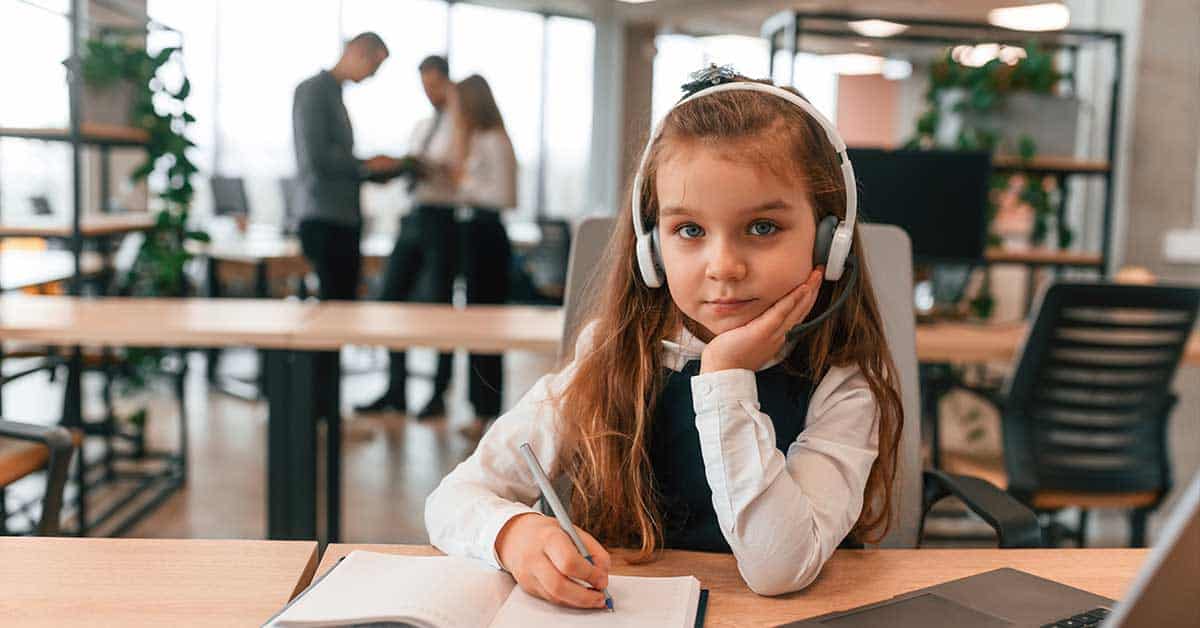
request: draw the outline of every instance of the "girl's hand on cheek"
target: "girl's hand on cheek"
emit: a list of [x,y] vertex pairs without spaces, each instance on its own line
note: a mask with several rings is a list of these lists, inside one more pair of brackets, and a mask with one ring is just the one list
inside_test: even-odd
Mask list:
[[823,267],[814,267],[807,279],[754,319],[742,326],[719,334],[706,347],[702,354],[700,373],[739,368],[754,371],[776,356],[785,344],[788,331],[803,320],[811,310],[819,293],[820,283],[823,279]]

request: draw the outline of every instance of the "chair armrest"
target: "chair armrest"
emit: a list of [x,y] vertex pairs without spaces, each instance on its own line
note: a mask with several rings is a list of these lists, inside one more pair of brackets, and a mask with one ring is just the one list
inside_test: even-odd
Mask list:
[[34,425],[0,419],[0,436],[21,440],[41,443],[49,449],[46,490],[43,503],[41,520],[36,533],[41,536],[52,536],[58,533],[59,515],[62,503],[62,497],[74,444],[70,431],[63,427]]
[[1010,495],[989,482],[975,477],[952,474],[935,470],[926,470],[923,474],[923,501],[922,520],[932,505],[944,497],[952,495],[958,497],[975,513],[986,521],[996,532],[999,538],[999,548],[1042,548],[1041,528],[1035,513]]

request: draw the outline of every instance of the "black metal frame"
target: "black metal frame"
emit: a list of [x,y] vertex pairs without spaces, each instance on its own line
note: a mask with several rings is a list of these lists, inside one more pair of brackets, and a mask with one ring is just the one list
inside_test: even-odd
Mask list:
[[[1111,90],[1111,105],[1109,109],[1106,153],[1108,164],[1106,169],[1081,171],[1071,169],[1006,167],[1001,170],[1035,172],[1054,175],[1062,193],[1057,213],[1059,221],[1065,219],[1067,196],[1066,176],[1103,176],[1105,184],[1100,271],[1102,275],[1108,275],[1111,256],[1117,138],[1123,69],[1123,35],[1118,32],[1087,29],[1068,29],[1039,33],[1014,30],[981,23],[908,17],[842,13],[784,11],[767,18],[760,32],[769,44],[769,76],[774,76],[776,54],[783,51],[792,59],[802,50],[802,39],[805,34],[838,39],[857,39],[883,45],[893,41],[932,46],[988,42],[1021,45],[1033,40],[1050,49],[1067,51],[1075,68],[1079,49],[1084,46],[1107,43],[1112,43],[1114,69]],[[868,19],[883,19],[930,31],[931,34],[901,33],[885,38],[867,38],[848,28],[850,22]],[[794,84],[794,63],[788,65],[787,84]],[[812,26],[812,22],[827,23],[826,27]],[[1022,263],[1027,266],[1041,266],[1046,264]],[[1051,264],[1057,271],[1061,265]]]
[[[36,529],[37,536],[51,536],[59,533],[59,519],[68,469],[74,447],[70,431],[62,427],[33,425],[0,419],[0,436],[44,444],[50,451],[46,466],[47,474],[46,490],[42,501],[41,519]],[[0,513],[4,513],[4,506],[0,503]]]

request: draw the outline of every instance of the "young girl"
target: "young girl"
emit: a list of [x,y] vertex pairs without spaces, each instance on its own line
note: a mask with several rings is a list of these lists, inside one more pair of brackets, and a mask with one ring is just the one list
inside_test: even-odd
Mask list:
[[[675,106],[651,138],[634,189],[635,222],[623,213],[609,247],[610,272],[594,319],[579,336],[572,361],[558,373],[546,376],[486,434],[475,453],[447,476],[426,502],[426,522],[432,543],[449,554],[477,557],[510,572],[529,593],[568,606],[601,608],[611,559],[601,544],[634,548],[630,561],[649,561],[660,548],[732,552],[747,586],[763,596],[792,592],[809,584],[842,540],[877,541],[888,526],[902,412],[893,367],[866,269],[841,270],[846,245],[858,248],[845,180],[835,145],[845,150],[832,127],[823,127],[795,94],[729,74],[712,78],[723,85],[698,90]],[[555,520],[531,509],[539,494],[517,448],[528,441],[552,478],[570,486],[571,515],[597,563],[583,560]],[[831,256],[829,226],[844,228],[833,240]],[[812,324],[791,333],[806,317]]]

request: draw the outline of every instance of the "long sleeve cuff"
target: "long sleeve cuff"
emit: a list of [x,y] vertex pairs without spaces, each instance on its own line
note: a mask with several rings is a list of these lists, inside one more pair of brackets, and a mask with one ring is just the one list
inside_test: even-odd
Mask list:
[[480,531],[479,543],[484,547],[488,548],[486,552],[481,552],[492,566],[500,571],[505,569],[501,563],[495,543],[499,533],[510,520],[519,515],[530,513],[537,513],[538,511],[527,505],[516,502],[509,502],[498,508],[494,516]]
[[728,369],[694,376],[691,380],[694,410],[698,416],[718,409],[722,402],[748,401],[757,404],[758,398],[755,372],[745,369]]

